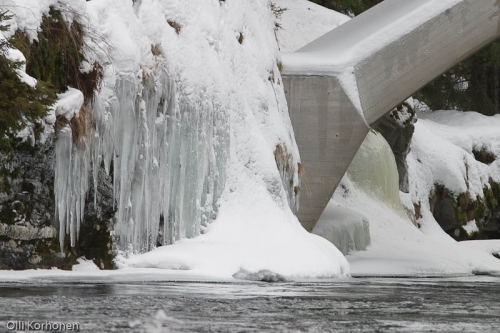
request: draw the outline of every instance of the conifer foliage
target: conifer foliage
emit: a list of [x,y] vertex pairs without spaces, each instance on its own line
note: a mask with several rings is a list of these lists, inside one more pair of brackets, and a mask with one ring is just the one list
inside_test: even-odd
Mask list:
[[[65,91],[70,87],[78,89],[83,93],[87,104],[91,103],[93,94],[102,79],[102,68],[98,63],[94,63],[89,71],[81,72],[82,65],[86,60],[83,54],[84,44],[84,29],[76,20],[71,23],[66,22],[60,11],[51,7],[48,15],[44,16],[36,40],[30,40],[27,34],[19,30],[7,41],[5,39],[0,46],[0,149],[10,149],[16,137],[16,133],[30,124],[36,124],[41,122],[57,99],[57,94]],[[26,59],[26,73],[37,80],[37,85],[33,88],[21,81],[16,71],[24,64],[9,60],[6,53],[9,48],[15,48],[22,52]],[[11,18],[8,12],[0,12],[0,26],[3,31],[7,30],[8,26],[1,24]]]
[[432,110],[455,109],[465,111],[475,111],[487,115],[492,115],[500,113],[500,42],[497,41],[469,58],[460,63],[449,71],[439,77],[418,92],[415,97],[425,102]]
[[[34,124],[46,115],[50,106],[56,101],[56,94],[54,89],[49,85],[43,82],[38,82],[35,88],[30,86],[21,80],[16,70],[20,69],[22,63],[11,60],[7,58],[6,53],[11,46],[9,41],[3,40],[0,43],[0,150],[10,149],[16,133],[30,123]],[[5,31],[9,27],[1,23],[11,18],[7,12],[0,12],[0,30]]]

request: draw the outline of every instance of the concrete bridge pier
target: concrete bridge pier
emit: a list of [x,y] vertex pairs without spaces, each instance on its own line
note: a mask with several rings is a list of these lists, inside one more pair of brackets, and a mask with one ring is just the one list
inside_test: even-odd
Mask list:
[[[312,230],[368,132],[370,126],[430,81],[490,43],[500,37],[500,0],[386,0],[376,6],[319,38],[295,52],[282,55],[284,69],[282,75],[291,119],[305,172],[300,205],[297,215],[303,226],[308,230]],[[355,108],[339,81],[348,75],[359,91],[359,102]]]
[[300,205],[297,216],[306,230],[311,231],[325,208],[333,193],[370,129],[364,118],[356,109],[341,86],[338,78],[329,76],[283,76],[283,82],[289,108],[294,111],[290,115],[305,174],[302,179]]

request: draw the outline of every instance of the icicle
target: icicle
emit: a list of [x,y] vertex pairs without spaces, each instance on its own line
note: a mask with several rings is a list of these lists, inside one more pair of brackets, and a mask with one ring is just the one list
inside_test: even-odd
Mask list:
[[[78,148],[72,143],[71,130],[68,126],[59,132],[56,148],[56,212],[60,225],[60,240],[62,249],[65,232],[70,234],[72,247],[76,241],[84,214],[85,199],[91,173],[94,188],[97,189],[98,173],[102,165],[108,175],[112,167],[116,216],[115,232],[119,249],[140,252],[148,251],[156,246],[170,244],[181,238],[198,236],[217,215],[216,201],[223,191],[229,147],[228,111],[210,103],[202,96],[195,100],[185,97],[181,91],[177,91],[175,83],[164,71],[149,72],[145,69],[145,75],[139,79],[131,75],[118,76],[113,97],[96,94],[93,105],[94,131],[88,139],[88,144]],[[160,232],[160,221],[164,222]],[[94,205],[98,201],[94,195]]]
[[72,136],[70,127],[67,126],[58,132],[58,138],[56,144],[56,154],[55,177],[55,187],[54,185],[56,208],[55,215],[59,222],[59,233],[60,247],[62,252],[64,245],[64,241],[66,229],[67,211],[67,200],[71,198],[68,192],[68,185],[71,181],[71,175],[69,171],[70,169],[72,158]]
[[59,239],[62,252],[64,245],[65,234],[70,234],[71,246],[75,245],[84,211],[85,198],[88,188],[89,165],[90,161],[85,147],[77,147],[73,144],[73,140],[71,128],[67,125],[57,133],[56,150],[55,177],[55,184],[54,188],[55,194],[56,209],[55,216],[59,223]]

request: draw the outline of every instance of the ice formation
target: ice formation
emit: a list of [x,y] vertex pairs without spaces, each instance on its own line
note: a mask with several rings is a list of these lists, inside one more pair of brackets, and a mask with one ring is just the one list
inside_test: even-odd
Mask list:
[[226,123],[227,115],[223,109],[218,109],[211,103],[201,102],[177,101],[175,82],[163,71],[143,72],[142,81],[133,76],[120,76],[117,81],[116,96],[106,103],[100,102],[100,95],[96,96],[95,104],[96,126],[92,144],[92,164],[95,169],[93,173],[96,185],[98,168],[103,164],[107,172],[113,172],[113,188],[117,211],[115,231],[119,239],[119,248],[124,249],[131,245],[134,251],[142,252],[150,250],[159,243],[163,245],[172,243],[181,238],[197,236],[216,215],[216,206],[212,204],[218,199],[224,187],[225,170],[229,140]]
[[333,205],[328,205],[312,231],[312,232],[330,241],[345,255],[350,252],[366,250],[370,243],[369,219],[365,216],[351,209],[346,208]]
[[[304,230],[291,211],[298,204],[300,160],[288,114],[279,69],[279,51],[275,35],[275,20],[268,0],[241,2],[158,0],[131,1],[127,0],[49,0],[43,1],[23,0],[23,6],[12,6],[15,16],[12,29],[29,29],[33,38],[43,15],[48,13],[48,6],[53,5],[69,20],[76,20],[84,26],[86,63],[81,68],[86,71],[95,61],[103,68],[102,84],[92,100],[76,107],[76,96],[62,108],[51,113],[48,124],[54,124],[56,115],[79,115],[89,124],[86,135],[77,138],[70,124],[58,131],[56,146],[56,179],[55,190],[61,243],[69,233],[72,246],[76,242],[87,196],[90,185],[96,187],[100,168],[112,175],[116,214],[112,224],[118,249],[127,252],[119,261],[120,267],[186,269],[195,272],[230,277],[239,271],[254,273],[267,270],[283,276],[347,276],[349,269],[346,260],[332,244]],[[142,255],[133,255],[151,250],[159,245],[168,245]]]
[[56,207],[56,217],[59,222],[59,239],[62,250],[64,244],[65,234],[70,234],[71,246],[74,246],[78,236],[85,206],[85,200],[89,185],[90,157],[87,150],[74,146],[71,128],[66,126],[59,131],[56,146],[55,179],[54,187]]
[[395,158],[391,148],[381,134],[371,131],[368,134],[353,160],[347,172],[350,180],[359,188],[370,194],[378,200],[385,203],[400,215],[405,218],[407,217],[406,213],[400,201],[399,192],[399,181],[397,168]]

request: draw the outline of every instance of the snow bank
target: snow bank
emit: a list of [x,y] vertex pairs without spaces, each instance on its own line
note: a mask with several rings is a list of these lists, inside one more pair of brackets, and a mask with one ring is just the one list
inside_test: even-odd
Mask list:
[[500,240],[477,240],[473,241],[464,241],[460,243],[462,247],[474,249],[481,250],[487,253],[493,254],[500,255]]
[[[500,142],[499,137],[500,119],[500,115],[486,116],[476,112],[446,111],[436,111],[434,112],[420,112],[418,116],[420,120],[420,124],[424,125],[432,132],[466,152],[469,157],[474,157],[473,152],[484,150],[494,154],[497,158],[494,162],[488,165],[475,161],[469,167],[477,168],[477,172],[471,172],[482,177],[487,176],[492,177],[494,181],[500,182]],[[477,188],[473,190],[480,192]],[[468,158],[468,162],[473,161]]]
[[255,189],[260,195],[247,200],[248,196],[235,193],[222,203],[217,221],[212,224],[206,234],[193,239],[184,239],[172,245],[159,248],[145,254],[122,260],[127,267],[189,270],[194,274],[227,278],[239,273],[236,277],[241,277],[241,272],[251,272],[256,273],[262,270],[267,270],[286,277],[334,277],[348,274],[348,264],[344,257],[331,243],[316,235],[307,233],[299,223],[290,223],[295,220],[291,212],[284,214],[265,193],[265,188]]
[[[489,273],[500,271],[500,261],[490,254],[500,251],[500,243],[494,241],[487,243],[456,242],[444,232],[433,218],[430,211],[426,211],[423,202],[421,214],[425,216],[418,222],[426,225],[420,229],[416,228],[407,217],[401,214],[401,210],[393,205],[394,200],[379,194],[366,186],[372,175],[351,166],[334,195],[329,207],[336,205],[354,210],[369,217],[371,244],[366,251],[359,251],[347,255],[352,275],[413,275]],[[375,144],[379,148],[360,150],[355,158],[357,165],[368,165],[376,174],[397,175],[396,164],[387,164],[385,160],[377,157],[387,144],[379,140],[373,140],[374,133],[370,133],[365,144]],[[419,183],[421,187],[434,179],[421,178],[423,174],[419,174],[411,165],[409,171],[411,196],[422,195],[422,201],[425,195],[417,192],[415,184]],[[431,149],[430,144],[434,137],[427,137],[429,141],[429,146],[419,146],[423,143],[418,138],[412,142],[412,155]],[[450,155],[441,150],[441,159],[433,155],[434,160],[426,162],[439,168],[444,164],[443,159]],[[389,193],[398,189],[397,181],[380,186],[381,193]],[[418,121],[415,126],[425,131],[426,123]],[[419,164],[419,170],[424,168]]]

